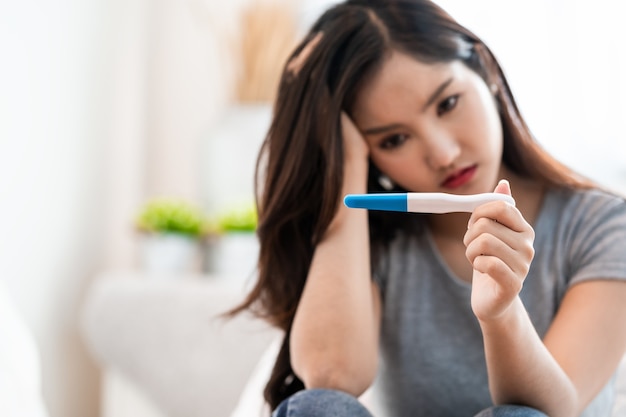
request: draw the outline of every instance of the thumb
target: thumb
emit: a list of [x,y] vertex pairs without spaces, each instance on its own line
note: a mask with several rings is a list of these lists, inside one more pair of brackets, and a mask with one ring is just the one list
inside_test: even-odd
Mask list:
[[506,194],[507,195],[512,195],[510,186],[509,182],[505,179],[501,179],[496,187],[494,191],[494,193]]

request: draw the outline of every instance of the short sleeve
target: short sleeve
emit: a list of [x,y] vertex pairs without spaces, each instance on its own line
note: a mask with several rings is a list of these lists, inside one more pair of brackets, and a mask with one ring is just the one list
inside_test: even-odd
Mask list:
[[570,257],[570,286],[581,282],[598,279],[626,280],[626,201],[619,197],[603,193],[594,193],[587,196],[574,210],[578,211],[575,232],[571,235],[572,241]]

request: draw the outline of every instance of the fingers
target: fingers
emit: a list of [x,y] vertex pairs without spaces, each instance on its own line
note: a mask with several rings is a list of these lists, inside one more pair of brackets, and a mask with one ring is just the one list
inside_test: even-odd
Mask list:
[[[521,291],[523,284],[523,280],[501,259],[495,256],[487,256],[481,255],[476,258],[473,264],[474,270],[480,273],[490,281],[497,284],[498,289],[497,293],[500,295],[501,299],[495,301],[505,301],[510,300],[517,295]],[[473,285],[478,283],[474,282]]]
[[369,149],[362,135],[350,117],[346,113],[342,111],[340,116],[343,139],[345,147],[346,156],[348,159],[355,158],[359,158],[365,160],[367,159],[369,153]]
[[464,237],[463,242],[466,247],[479,236],[487,234],[492,235],[503,241],[507,245],[512,248],[519,250],[523,250],[525,257],[530,256],[535,235],[534,231],[531,226],[527,223],[520,212],[514,207],[504,202],[495,202],[483,205],[476,209],[472,215],[468,224],[468,229]]
[[[510,307],[522,289],[523,283],[528,274],[534,254],[534,231],[516,207],[503,201],[499,201],[484,204],[475,209],[470,218],[467,231],[463,240],[466,247],[466,256],[475,271],[472,278],[472,308],[479,320],[485,321],[499,316]],[[500,181],[493,192],[511,195],[510,184],[506,181]]]
[[[466,256],[475,269],[491,276],[496,280],[513,278],[517,276],[517,281],[522,282],[528,273],[534,254],[534,230],[525,220],[517,208],[504,202],[494,202],[482,205],[475,210],[470,219],[463,241],[466,247]],[[499,187],[508,188],[508,184],[499,184]],[[495,263],[494,258],[502,263]]]
[[[519,245],[512,246],[508,243],[492,234],[485,233],[480,235],[469,243],[466,250],[466,257],[475,269],[479,271],[490,275],[494,277],[501,275],[514,275],[523,278],[528,274],[530,263],[534,255],[534,251],[530,242],[523,242]],[[494,260],[500,261],[502,263],[494,264]]]
[[506,226],[512,230],[519,232],[525,231],[529,226],[517,208],[512,205],[502,201],[495,201],[484,204],[476,208],[472,214],[468,223],[468,229],[471,229],[474,224],[480,219],[486,218],[497,221],[497,222]]
[[361,136],[361,135],[356,126],[352,120],[345,111],[342,111],[340,116],[341,120],[342,128],[342,133],[347,136]]
[[505,194],[511,196],[512,196],[510,185],[508,181],[504,179],[501,179],[496,187],[494,191],[494,193],[498,193]]
[[303,48],[298,55],[291,59],[287,65],[286,70],[292,74],[292,75],[297,76],[311,54],[322,38],[323,32],[318,32]]

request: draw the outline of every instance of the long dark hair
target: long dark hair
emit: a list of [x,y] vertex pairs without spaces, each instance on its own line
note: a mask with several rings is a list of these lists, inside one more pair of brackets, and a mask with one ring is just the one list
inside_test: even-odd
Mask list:
[[[285,398],[304,387],[293,371],[290,363],[289,334],[316,245],[331,221],[341,200],[343,150],[339,115],[343,109],[349,114],[360,86],[376,73],[392,50],[404,52],[425,63],[461,61],[480,76],[488,85],[497,87],[496,98],[503,129],[503,163],[517,175],[543,182],[549,187],[588,188],[591,184],[548,155],[534,140],[518,109],[502,70],[489,48],[474,34],[460,25],[444,11],[428,0],[349,0],[330,9],[321,16],[289,59],[294,59],[315,36],[321,33],[322,37],[298,70],[294,72],[286,66],[281,79],[272,122],[257,163],[257,200],[259,219],[258,236],[260,243],[257,283],[243,303],[231,313],[249,310],[285,331],[284,341],[264,394],[273,409]],[[370,227],[372,259],[377,260],[376,253],[410,217],[371,212]],[[380,192],[376,167],[370,164],[368,192]]]

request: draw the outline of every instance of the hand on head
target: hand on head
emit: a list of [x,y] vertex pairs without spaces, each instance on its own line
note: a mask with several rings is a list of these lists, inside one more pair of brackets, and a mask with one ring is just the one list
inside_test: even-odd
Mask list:
[[346,161],[360,159],[366,160],[369,154],[369,150],[366,142],[356,126],[350,117],[344,112],[341,113],[341,120],[344,149],[345,154],[344,157]]

